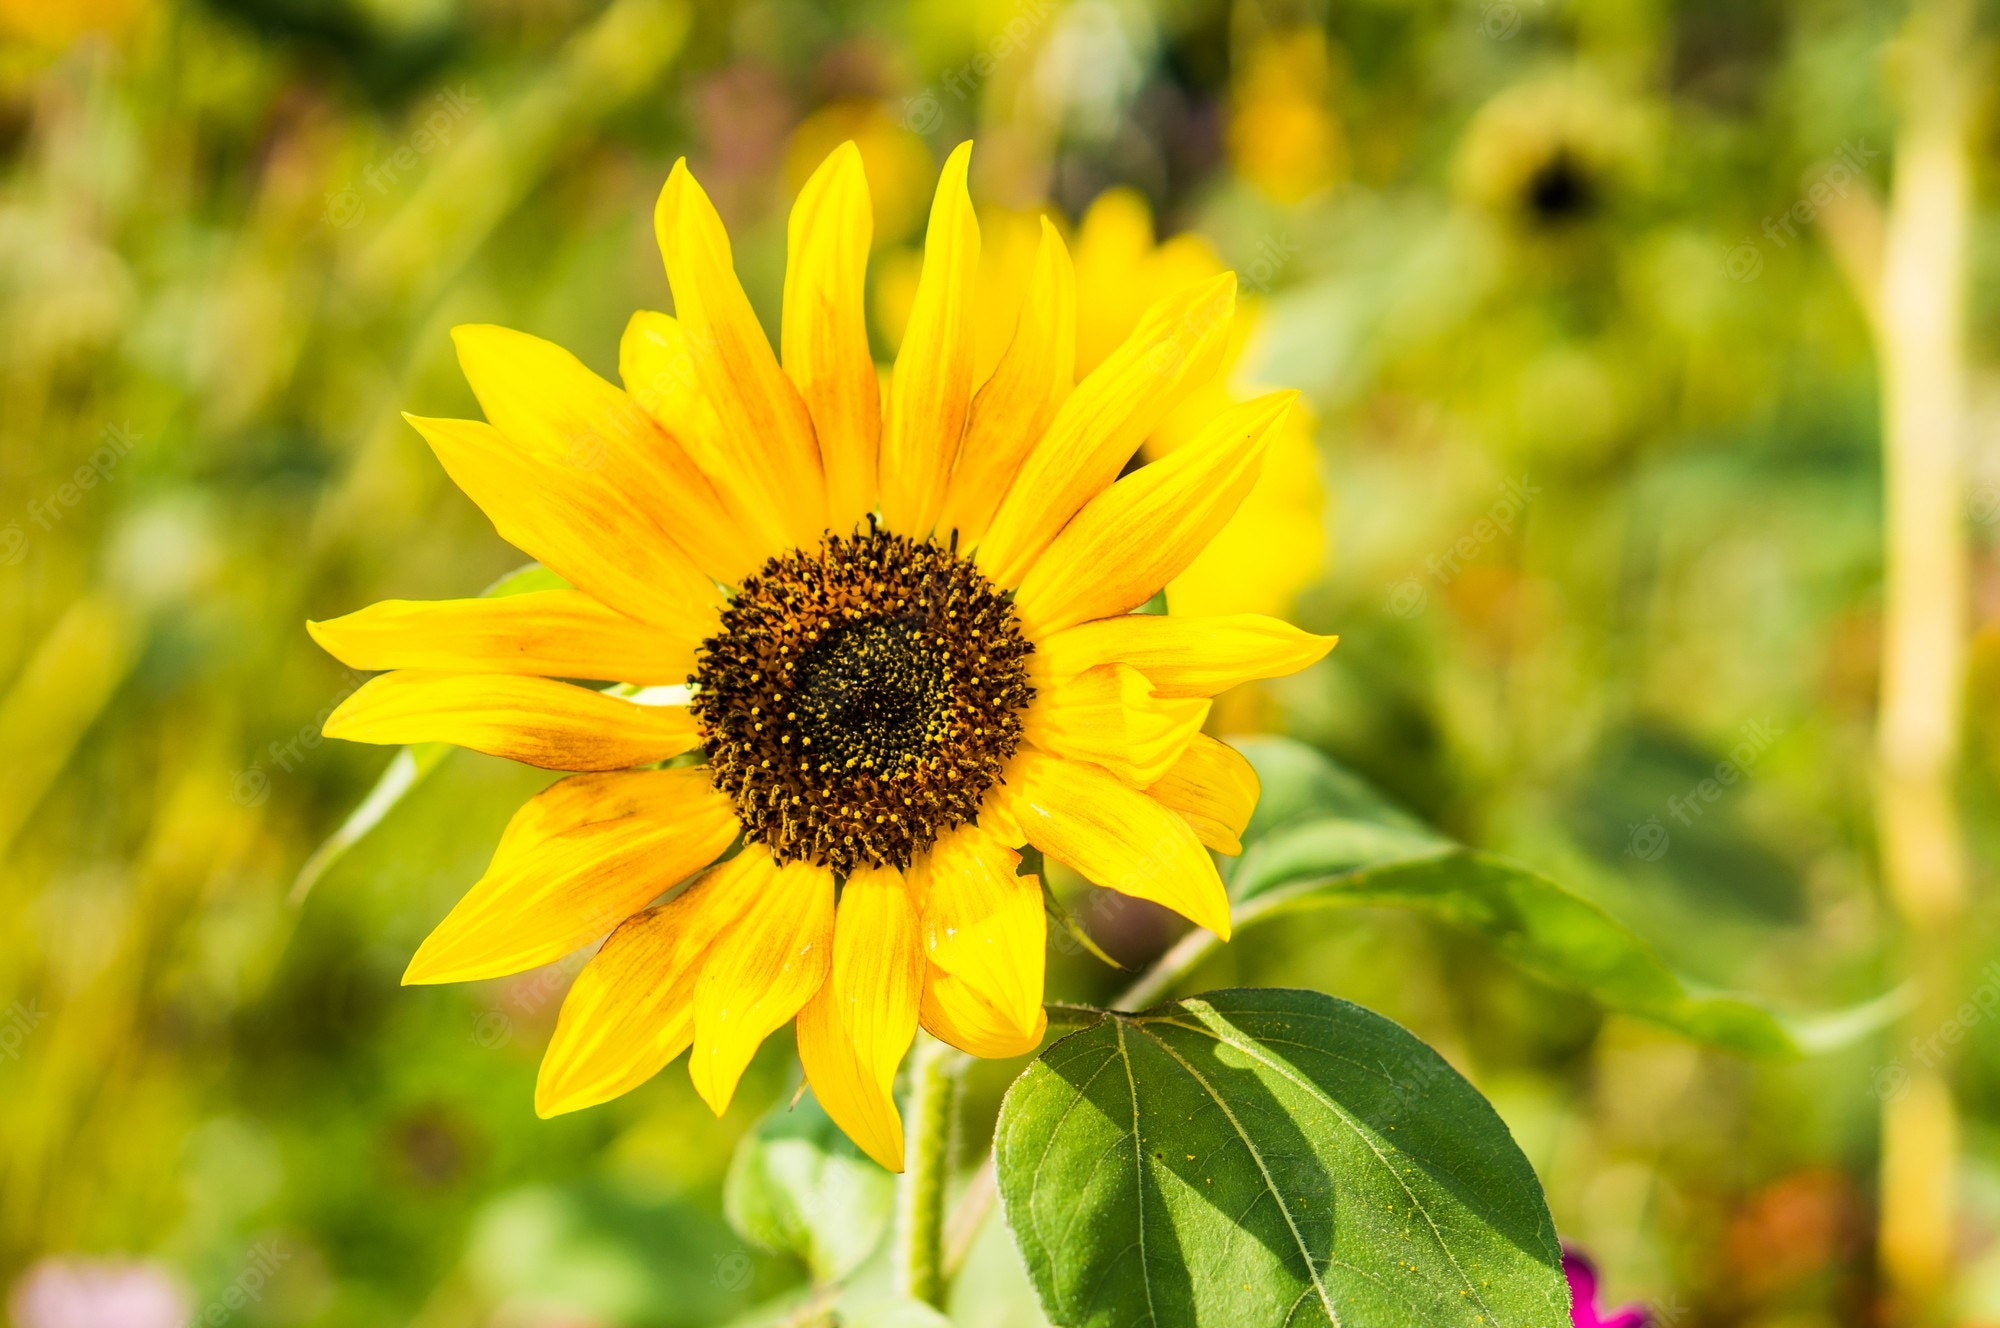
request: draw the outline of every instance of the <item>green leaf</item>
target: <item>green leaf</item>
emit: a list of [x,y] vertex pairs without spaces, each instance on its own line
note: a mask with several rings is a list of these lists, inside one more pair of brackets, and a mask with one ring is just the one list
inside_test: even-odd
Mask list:
[[851,1143],[807,1091],[791,1108],[780,1103],[737,1146],[725,1183],[724,1208],[730,1223],[745,1240],[768,1251],[794,1254],[805,1262],[816,1283],[830,1283],[855,1270],[879,1244],[890,1219],[895,1187],[893,1178]]
[[504,575],[487,586],[479,596],[483,598],[495,598],[546,590],[571,588],[569,582],[559,574],[537,562],[531,562]]
[[1261,738],[1240,744],[1262,779],[1265,793],[1228,880],[1237,926],[1306,908],[1380,906],[1412,908],[1484,937],[1504,956],[1537,978],[1588,996],[1605,1008],[1642,1018],[1706,1043],[1753,1054],[1790,1055],[1827,1050],[1868,1035],[1895,1017],[1907,1001],[1897,992],[1832,1016],[1784,1017],[1748,997],[1699,990],[1668,967],[1646,942],[1593,904],[1525,865],[1457,845],[1427,829],[1319,752],[1286,738]]
[[1125,967],[1101,948],[1080,921],[1068,909],[1050,886],[1046,872],[1038,872],[1041,881],[1045,912],[1057,925],[1065,939],[1056,941],[1060,947],[1072,944],[1116,971],[1127,971]]
[[[453,749],[449,744],[433,743],[402,747],[362,801],[332,834],[316,848],[301,867],[288,894],[290,905],[299,907],[318,880],[356,844],[374,829],[403,798],[433,773]],[[568,581],[537,562],[531,562],[495,580],[480,593],[483,598],[503,597],[543,590],[568,588]]]
[[448,743],[427,743],[401,748],[364,798],[334,832],[309,856],[296,876],[288,898],[293,907],[299,906],[319,879],[357,843],[375,828],[404,797],[438,768],[453,749]]
[[[1317,843],[1339,839],[1318,827],[1305,827],[1299,843],[1284,844],[1246,881],[1246,914],[1253,908],[1258,916],[1310,907],[1393,906],[1412,908],[1483,937],[1517,966],[1546,982],[1586,994],[1603,1007],[1646,1019],[1703,1042],[1755,1054],[1790,1055],[1801,1051],[1791,1032],[1772,1012],[1738,996],[1696,993],[1641,940],[1595,906],[1526,867],[1489,855],[1453,848],[1356,869],[1339,853],[1325,871],[1314,870],[1310,850]],[[1276,875],[1280,864],[1293,874]]]
[[1390,1020],[1319,992],[1278,989],[1216,991],[1133,1015],[1115,1014],[1052,1045],[1011,1087],[1003,1104],[994,1146],[1003,1209],[1047,1314],[1061,1328],[1146,1324],[1159,1328],[1251,1328],[1318,1323],[1364,1328],[1569,1328],[1569,1300],[1555,1231],[1533,1171],[1492,1107],[1437,1054]]
[[1446,841],[1418,819],[1383,796],[1368,783],[1316,749],[1292,739],[1272,736],[1232,737],[1231,742],[1254,766],[1262,783],[1257,806],[1243,838],[1246,845],[1304,821],[1330,818],[1374,824],[1441,843]]

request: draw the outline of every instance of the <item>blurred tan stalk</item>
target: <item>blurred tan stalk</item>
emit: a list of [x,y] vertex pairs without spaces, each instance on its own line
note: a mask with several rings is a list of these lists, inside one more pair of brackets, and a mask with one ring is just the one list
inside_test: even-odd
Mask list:
[[[1964,300],[1970,197],[1969,127],[1975,83],[1970,7],[1961,0],[1947,0],[1915,9],[1897,54],[1902,121],[1896,144],[1894,186],[1877,261],[1856,251],[1852,230],[1842,265],[1865,284],[1861,295],[1874,323],[1881,376],[1885,498],[1885,579],[1877,752],[1877,815],[1884,886],[1905,927],[1907,962],[1920,991],[1903,1046],[1927,1040],[1960,1000],[1955,930],[1966,904],[1966,867],[1954,785],[1960,755],[1968,580],[1961,451],[1966,394]],[[1910,1081],[1883,1102],[1879,1255],[1897,1323],[1935,1323],[1943,1313],[1954,1245],[1958,1128],[1946,1065],[1929,1056],[1906,1066]]]

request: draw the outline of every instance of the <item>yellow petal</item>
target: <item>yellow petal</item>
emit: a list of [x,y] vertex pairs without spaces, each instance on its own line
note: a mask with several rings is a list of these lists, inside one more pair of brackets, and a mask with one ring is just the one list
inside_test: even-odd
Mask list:
[[1265,452],[1258,479],[1232,517],[1192,564],[1167,586],[1166,599],[1172,613],[1199,615],[1262,613],[1282,616],[1289,611],[1299,593],[1321,575],[1326,542],[1325,493],[1319,473],[1319,457],[1307,411],[1301,407],[1289,411]]
[[519,972],[556,959],[603,935],[689,876],[713,862],[734,839],[739,829],[730,801],[714,789],[704,769],[689,769],[578,775],[552,785],[525,804],[510,821],[487,871],[418,949],[402,979],[405,984],[471,981]]
[[851,140],[836,148],[807,180],[790,213],[781,341],[783,367],[805,402],[813,422],[826,475],[829,524],[838,531],[852,528],[875,505],[877,454],[881,424],[881,383],[869,346],[865,317],[866,265],[873,234],[870,200],[860,151]]
[[1150,207],[1141,193],[1129,187],[1114,187],[1097,194],[1078,223],[1074,247],[1079,277],[1078,371],[1087,375],[1128,336],[1144,312],[1142,300],[1181,289],[1224,271],[1224,265],[1203,236],[1185,232],[1157,244]]
[[986,532],[994,512],[1024,460],[1071,391],[1074,379],[1076,307],[1074,274],[1066,247],[1052,223],[1041,217],[1041,241],[1013,337],[995,370],[973,399],[961,448],[951,478],[939,527],[957,529],[964,546],[976,545]]
[[461,325],[452,331],[462,369],[490,423],[513,444],[545,461],[598,474],[611,489],[622,493],[699,568],[718,580],[734,581],[761,563],[771,550],[760,547],[721,502],[715,489],[675,439],[667,435],[629,394],[596,375],[562,347],[531,335],[493,325]]
[[686,332],[697,378],[721,425],[720,441],[728,450],[725,467],[709,477],[725,487],[742,510],[769,518],[781,544],[812,547],[826,528],[825,482],[811,419],[792,381],[786,377],[736,277],[728,236],[711,202],[682,161],[677,161],[655,207],[655,227],[674,297],[678,320]]
[[529,453],[483,422],[404,416],[421,433],[455,483],[486,513],[500,536],[600,602],[628,615],[696,640],[710,629],[722,597],[718,589],[601,470],[589,470]]
[[1227,939],[1230,932],[1229,903],[1214,864],[1189,825],[1172,811],[1098,767],[1024,748],[1012,759],[1005,783],[988,796],[1004,798],[1023,828],[1029,842],[1103,887],[1156,902]]
[[715,937],[758,901],[754,886],[768,871],[770,858],[749,851],[713,869],[665,904],[633,917],[617,929],[579,975],[564,1002],[555,1031],[542,1062],[536,1090],[536,1112],[545,1118],[595,1105],[631,1090],[655,1075],[693,1042],[695,993],[702,963]]
[[1029,664],[1038,688],[1055,684],[1106,663],[1128,664],[1145,674],[1158,697],[1209,697],[1247,681],[1290,675],[1316,662],[1335,646],[1339,637],[1311,635],[1279,619],[1253,614],[1206,617],[1148,614],[1125,614],[1084,623],[1039,639]]
[[324,736],[360,742],[397,745],[443,742],[553,770],[584,771],[620,770],[680,755],[700,742],[695,722],[687,707],[642,705],[574,685],[543,678],[502,675],[457,675],[404,669],[376,677],[351,694],[324,723]]
[[[773,868],[759,885],[757,902],[718,940],[704,964],[696,994],[695,1039],[689,1070],[696,1090],[718,1116],[725,1111],[745,1068],[766,1037],[793,1017],[824,982],[831,967],[835,913],[834,880],[829,870],[810,863],[796,862]],[[751,845],[743,851],[770,857],[762,845]]]
[[920,1023],[931,1035],[969,1054],[991,1060],[1026,1055],[1037,1048],[1046,1030],[1046,1012],[1037,1007],[1034,1029],[1025,1033],[1018,1030],[1012,1020],[1000,1014],[978,990],[963,979],[928,965],[920,1010]]
[[1039,690],[1026,715],[1026,737],[1045,752],[1101,765],[1131,785],[1142,788],[1162,778],[1206,720],[1211,703],[1204,699],[1167,699],[1157,697],[1147,677],[1129,665],[1102,664],[1063,682]]
[[307,623],[308,631],[324,649],[352,668],[373,671],[408,668],[445,672],[493,672],[593,679],[648,685],[681,684],[694,672],[696,637],[680,637],[627,617],[574,590],[558,589],[492,598],[428,601],[386,600],[334,620]]
[[1255,809],[1260,793],[1260,781],[1252,765],[1234,748],[1205,734],[1197,734],[1171,769],[1145,792],[1156,801],[1182,815],[1207,848],[1232,856],[1242,851],[1241,836]]
[[892,1092],[896,1072],[916,1033],[922,967],[916,913],[900,873],[887,867],[863,870],[848,878],[841,892],[834,932],[832,969],[827,981],[798,1014],[798,1049],[808,1082],[828,1115],[870,1156],[893,1173],[903,1170],[903,1130]]
[[1217,372],[1228,341],[1235,300],[1235,275],[1226,273],[1155,302],[1128,339],[1069,395],[1021,467],[979,549],[979,563],[989,576],[1005,586],[1018,585],[1036,558],[1077,511],[1113,481],[1147,435],[1185,394]]
[[1020,584],[1016,602],[1028,631],[1037,638],[1087,620],[1124,613],[1144,603],[1184,569],[1227,521],[1256,479],[1263,451],[1296,394],[1282,391],[1226,410],[1203,433],[1168,456],[1138,469],[1092,499],[1049,547]]
[[911,868],[910,881],[918,892],[925,956],[939,971],[957,979],[984,1000],[994,1018],[1011,1029],[1013,1036],[1040,1038],[1047,924],[1038,877],[1016,875],[1021,856],[977,827],[968,824],[942,837]]
[[670,314],[642,309],[631,316],[620,342],[619,371],[627,391],[664,431],[672,435],[706,476],[721,476],[712,482],[730,512],[752,530],[764,532],[761,544],[773,553],[785,545],[786,534],[772,513],[742,510],[727,477],[732,453],[713,404],[703,392],[693,350],[684,326]]
[[973,302],[979,255],[979,229],[966,187],[971,143],[960,144],[948,158],[938,184],[926,236],[924,262],[915,302],[891,381],[880,458],[880,489],[883,520],[893,529],[920,539],[934,527],[970,408],[976,335]]

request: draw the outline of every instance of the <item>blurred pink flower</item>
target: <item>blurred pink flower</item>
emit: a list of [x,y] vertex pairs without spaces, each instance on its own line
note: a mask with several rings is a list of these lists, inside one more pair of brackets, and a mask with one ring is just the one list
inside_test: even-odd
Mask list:
[[1598,1282],[1594,1265],[1581,1253],[1565,1248],[1562,1261],[1572,1298],[1572,1321],[1575,1328],[1647,1328],[1648,1316],[1644,1309],[1635,1306],[1608,1312],[1601,1311],[1597,1304]]
[[9,1298],[9,1312],[16,1328],[180,1328],[192,1313],[189,1298],[176,1278],[157,1264],[135,1261],[100,1260],[55,1255],[35,1263],[16,1283]]

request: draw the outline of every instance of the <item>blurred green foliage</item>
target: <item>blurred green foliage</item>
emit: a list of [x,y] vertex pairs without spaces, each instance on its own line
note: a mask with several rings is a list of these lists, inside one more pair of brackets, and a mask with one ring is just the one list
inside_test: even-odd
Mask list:
[[[766,1048],[727,1120],[709,1117],[676,1067],[625,1100],[547,1123],[532,1114],[533,1068],[577,959],[473,988],[397,988],[408,953],[480,871],[506,817],[546,776],[458,753],[294,906],[293,876],[384,769],[386,751],[320,743],[319,721],[360,680],[310,646],[301,624],[381,598],[468,595],[519,563],[396,414],[477,414],[450,355],[450,325],[492,320],[562,341],[607,376],[629,311],[671,306],[649,226],[654,191],[684,153],[724,210],[751,299],[774,329],[790,190],[832,140],[860,137],[877,194],[882,351],[936,161],[974,135],[974,197],[997,214],[1050,205],[1072,220],[1107,186],[1138,187],[1168,230],[1206,233],[1262,304],[1248,371],[1305,389],[1316,412],[1330,551],[1295,616],[1344,640],[1329,661],[1238,708],[1234,725],[1284,729],[1339,757],[1449,834],[1571,882],[1690,975],[1806,1011],[1859,1001],[1893,984],[1893,924],[1874,883],[1870,774],[1881,540],[1875,373],[1867,329],[1833,252],[1888,177],[1890,9],[1853,3],[1294,0],[721,0],[0,0],[0,1131],[0,1281],[61,1255],[152,1260],[201,1311],[241,1324],[708,1324],[802,1291],[808,1267],[732,1233],[721,1200],[733,1143],[793,1087],[785,1038]],[[1702,1050],[1523,977],[1462,936],[1412,915],[1356,908],[1245,934],[1201,969],[1201,985],[1294,984],[1341,994],[1405,1022],[1491,1097],[1542,1175],[1560,1231],[1598,1254],[1613,1292],[1690,1323],[1807,1326],[1867,1321],[1876,1110],[1909,1046],[1769,1065]],[[1968,1211],[1958,1290],[1968,1321],[2000,1321],[2000,1035],[1981,1019],[1960,1048]],[[1976,613],[2000,617],[2000,231],[1990,208],[1975,218],[1973,503]],[[1978,638],[1966,800],[1982,884],[1996,863],[1998,636]],[[1035,1323],[1018,1263],[992,1220],[969,1230],[957,1322]],[[1142,963],[1175,935],[1151,909],[1092,897],[1056,881],[1112,953]],[[1129,979],[1055,943],[1051,995],[1105,1000]],[[962,1132],[969,1175],[1015,1065],[976,1068]],[[1966,925],[1967,953],[1991,953],[1992,908]]]

